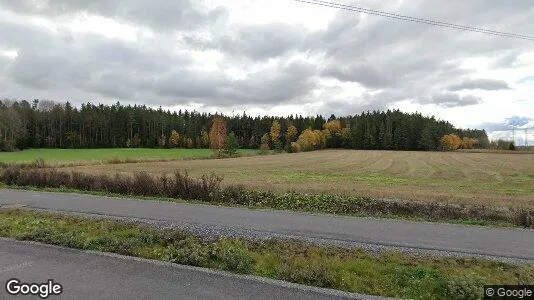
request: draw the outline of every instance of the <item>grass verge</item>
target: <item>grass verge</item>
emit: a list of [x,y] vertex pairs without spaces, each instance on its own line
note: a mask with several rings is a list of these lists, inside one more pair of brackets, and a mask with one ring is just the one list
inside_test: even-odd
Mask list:
[[[245,157],[270,154],[275,154],[271,151],[264,153],[255,149],[239,149],[235,155],[231,156],[225,156],[210,149],[143,149],[135,148],[133,149],[42,149],[26,150],[18,152],[0,152],[0,167],[6,168],[12,166],[17,166],[27,168],[54,168],[97,165],[106,164],[110,165],[117,164],[156,162],[186,161],[189,160],[230,158]],[[86,159],[90,157],[93,159]]]
[[86,218],[49,213],[20,210],[0,210],[0,236],[22,240],[28,240],[86,250],[94,250],[172,262],[181,264],[211,268],[284,280],[309,285],[367,294],[417,299],[476,299],[482,297],[483,284],[534,284],[534,266],[515,266],[499,262],[470,259],[418,257],[392,252],[373,254],[360,250],[351,250],[335,247],[316,246],[292,240],[269,240],[261,242],[252,242],[239,239],[222,239],[211,241],[202,240],[187,232],[174,229],[160,229],[143,224],[121,222],[113,220]]

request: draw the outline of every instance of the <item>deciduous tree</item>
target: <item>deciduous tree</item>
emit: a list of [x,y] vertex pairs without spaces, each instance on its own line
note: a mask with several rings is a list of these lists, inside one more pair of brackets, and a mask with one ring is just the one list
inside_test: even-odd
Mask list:
[[210,138],[210,148],[215,150],[219,150],[224,149],[224,145],[227,134],[227,125],[226,121],[223,117],[217,116],[215,117],[214,117],[212,126],[210,132],[209,136]]
[[180,135],[176,130],[172,130],[169,140],[170,145],[176,148],[179,147],[180,143]]
[[440,139],[443,149],[446,150],[450,151],[459,149],[462,144],[462,140],[461,138],[454,134],[447,134],[449,135],[445,135]]

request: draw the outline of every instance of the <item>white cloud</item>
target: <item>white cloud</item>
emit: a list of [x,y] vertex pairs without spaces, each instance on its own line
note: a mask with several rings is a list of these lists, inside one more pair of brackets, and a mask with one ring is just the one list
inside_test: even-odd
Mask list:
[[[515,116],[534,118],[534,82],[531,78],[534,70],[534,53],[530,42],[403,22],[286,0],[163,0],[156,5],[148,0],[119,1],[43,0],[0,0],[0,67],[3,86],[0,97],[70,99],[75,103],[98,99],[106,103],[132,101],[149,105],[226,112],[246,110],[252,114],[357,114],[363,110],[397,108],[406,111],[435,115],[463,127],[489,126]],[[511,5],[498,0],[449,1],[446,6],[439,0],[361,0],[357,5],[420,17],[425,17],[498,30],[534,35],[527,30],[534,24],[534,8],[530,0],[517,0]]]

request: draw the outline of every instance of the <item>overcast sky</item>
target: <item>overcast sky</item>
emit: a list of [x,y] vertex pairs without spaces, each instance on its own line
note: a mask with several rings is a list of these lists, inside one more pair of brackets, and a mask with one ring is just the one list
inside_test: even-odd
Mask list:
[[[58,101],[111,103],[115,102],[144,104],[174,109],[184,108],[212,112],[284,115],[295,113],[302,114],[344,115],[357,114],[365,110],[396,108],[408,112],[419,112],[449,121],[457,126],[484,128],[497,137],[506,134],[497,132],[513,127],[534,127],[534,42],[441,28],[422,24],[410,23],[287,0],[163,0],[159,1],[137,0],[0,0],[0,98],[48,99]],[[437,19],[448,22],[534,36],[534,6],[531,0],[504,1],[500,0],[368,0],[350,1],[332,0],[338,3],[350,4],[423,18]]]

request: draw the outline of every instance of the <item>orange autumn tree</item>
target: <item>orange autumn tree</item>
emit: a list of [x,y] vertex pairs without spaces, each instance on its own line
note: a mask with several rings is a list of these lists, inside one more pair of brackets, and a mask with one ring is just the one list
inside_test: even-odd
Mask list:
[[473,138],[465,137],[463,137],[462,142],[461,148],[464,149],[473,149],[478,142],[478,140]]
[[209,134],[210,146],[210,148],[214,150],[219,150],[224,149],[226,136],[227,136],[227,125],[226,121],[223,117],[217,116],[213,119],[213,123]]
[[440,140],[442,146],[444,150],[450,150],[448,151],[456,150],[460,148],[462,144],[462,139],[456,135],[454,134],[447,134],[449,135],[444,135]]

